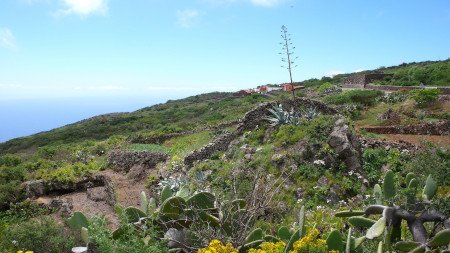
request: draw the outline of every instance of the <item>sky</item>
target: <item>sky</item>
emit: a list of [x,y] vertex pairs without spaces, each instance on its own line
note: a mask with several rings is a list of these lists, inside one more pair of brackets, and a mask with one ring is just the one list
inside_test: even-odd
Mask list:
[[0,0],[0,100],[67,98],[88,97],[147,96],[174,92],[192,94],[213,91],[232,91],[268,83],[281,83],[289,81],[288,71],[280,67],[280,28],[283,24],[288,28],[296,54],[299,58],[293,73],[294,81],[346,72],[368,69],[414,61],[446,59],[450,57],[450,1],[444,0],[192,0]]
[[284,83],[289,81],[289,74],[281,65],[281,27],[285,24],[290,34],[298,67],[293,70],[293,81],[299,81],[414,61],[443,60],[450,57],[450,0],[66,0],[0,0],[0,142],[61,126],[98,114],[121,111],[131,111],[164,101],[212,91],[235,91],[269,83]]

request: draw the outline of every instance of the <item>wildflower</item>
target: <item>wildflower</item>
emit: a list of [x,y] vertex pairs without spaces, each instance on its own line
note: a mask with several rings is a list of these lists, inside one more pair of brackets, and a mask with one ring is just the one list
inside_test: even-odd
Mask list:
[[197,253],[238,253],[238,250],[236,249],[229,243],[225,245],[223,244],[218,240],[212,240],[209,245],[208,247],[201,249],[198,250]]

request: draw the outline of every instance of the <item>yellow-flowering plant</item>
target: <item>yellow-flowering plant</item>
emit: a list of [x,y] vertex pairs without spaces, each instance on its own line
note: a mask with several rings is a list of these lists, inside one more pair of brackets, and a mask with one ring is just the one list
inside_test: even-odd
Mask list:
[[225,245],[221,242],[218,240],[212,240],[209,245],[208,247],[201,249],[198,250],[197,253],[238,253],[238,250],[235,248],[229,243]]
[[314,228],[309,231],[305,236],[294,243],[293,248],[289,253],[339,253],[335,250],[329,251],[328,248],[326,241],[320,238],[319,237],[319,233],[320,234],[318,230]]
[[280,241],[275,243],[273,242],[265,242],[260,245],[258,249],[254,249],[254,248],[249,249],[248,253],[283,253],[286,245],[286,243],[282,241]]

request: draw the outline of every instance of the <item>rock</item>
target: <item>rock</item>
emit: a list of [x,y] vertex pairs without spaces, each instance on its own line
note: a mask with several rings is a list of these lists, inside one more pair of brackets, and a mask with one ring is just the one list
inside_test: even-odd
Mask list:
[[90,199],[97,202],[100,201],[105,201],[107,197],[107,195],[105,187],[95,187],[93,188],[88,188],[86,194],[87,192],[87,196],[89,200]]
[[339,118],[335,123],[335,125],[328,139],[328,144],[333,148],[339,159],[341,159],[346,165],[349,171],[358,172],[362,177],[362,182],[368,182],[365,177],[362,173],[362,168],[361,164],[360,155],[361,149],[359,141],[356,135],[354,134],[346,123],[344,118]]
[[32,180],[34,181],[29,181],[24,183],[25,193],[26,197],[28,198],[32,198],[41,196],[45,194],[45,184],[43,180]]
[[271,158],[272,162],[273,162],[278,165],[279,165],[283,164],[286,158],[286,155],[282,154],[274,154]]
[[317,184],[317,185],[321,187],[325,187],[328,186],[329,181],[328,180],[325,176],[322,176],[318,179]]
[[246,160],[252,160],[253,157],[252,154],[245,154],[244,157]]
[[390,108],[388,110],[378,116],[378,120],[385,121],[387,121],[388,124],[398,124],[401,122],[401,118],[399,114]]
[[60,199],[59,197],[56,198],[51,200],[50,205],[49,203],[49,208],[53,210],[59,211],[63,217],[69,217],[73,212],[73,202],[71,198],[64,199]]
[[295,195],[297,199],[303,199],[304,195],[304,191],[305,192],[303,188],[299,187],[295,190]]
[[127,174],[127,178],[131,180],[139,181],[145,178],[147,173],[146,174],[146,170],[145,166],[141,165],[137,164],[139,165],[135,165],[132,167],[131,168]]
[[252,147],[247,144],[245,144],[239,148],[242,149],[245,155],[246,154],[254,154],[256,151],[256,149]]
[[176,248],[183,248],[186,243],[186,236],[184,231],[182,230],[178,230],[174,228],[171,228],[165,233],[164,238],[168,240],[167,247],[168,245],[169,249]]
[[330,189],[328,193],[327,199],[327,203],[333,204],[337,204],[339,201],[340,200],[339,195],[341,191],[341,187],[337,184],[333,184]]

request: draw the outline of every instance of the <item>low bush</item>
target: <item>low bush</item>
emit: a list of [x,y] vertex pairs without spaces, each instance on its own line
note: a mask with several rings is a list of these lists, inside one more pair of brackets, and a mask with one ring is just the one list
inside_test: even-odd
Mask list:
[[26,173],[25,169],[21,166],[11,167],[0,166],[0,210],[4,210],[9,207],[10,203],[14,203],[21,199],[22,195],[22,190],[21,183],[24,181]]
[[317,88],[317,91],[322,93],[323,92],[324,92],[329,89],[333,87],[333,83],[332,85],[330,82],[326,82],[324,83]]
[[72,164],[66,165],[51,171],[46,170],[42,170],[36,173],[37,178],[43,179],[47,181],[66,183],[70,183],[74,182],[79,178],[91,175],[94,171],[98,171],[102,169],[102,164],[92,161],[91,163],[85,164],[79,162]]
[[76,245],[75,235],[70,231],[66,229],[61,225],[57,224],[51,217],[45,216],[23,222],[7,227],[0,236],[0,252],[16,252],[20,250],[26,251],[27,250],[32,251],[35,253],[50,253],[71,252],[71,248]]
[[371,90],[350,90],[352,91],[347,91],[340,94],[332,95],[325,98],[325,102],[338,105],[354,103],[363,105],[370,106],[376,103],[377,98],[385,94],[381,91]]
[[22,161],[21,161],[20,157],[19,157],[15,155],[7,154],[8,155],[1,156],[0,159],[0,166],[6,166],[11,167],[19,165]]
[[413,90],[410,92],[412,99],[414,99],[418,107],[425,107],[430,105],[435,102],[436,102],[439,97],[440,91],[437,89],[416,89],[418,90]]

